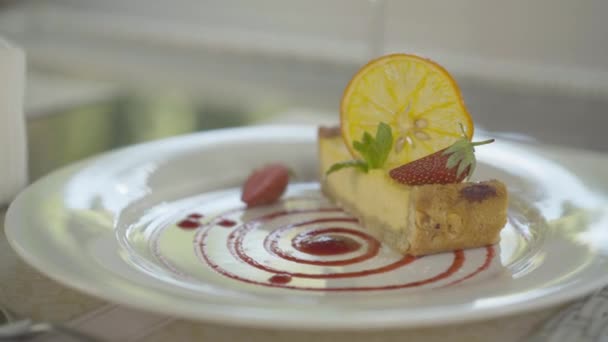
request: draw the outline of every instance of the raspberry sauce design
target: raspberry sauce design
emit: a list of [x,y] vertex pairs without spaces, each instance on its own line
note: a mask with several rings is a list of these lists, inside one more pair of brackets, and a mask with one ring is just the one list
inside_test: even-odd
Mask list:
[[[483,261],[477,256],[472,264],[467,261],[466,252],[461,250],[437,255],[422,257],[403,256],[389,250],[362,228],[356,219],[349,216],[339,208],[309,205],[320,200],[312,198],[289,201],[306,205],[273,206],[259,212],[244,208],[230,210],[218,215],[202,214],[195,212],[182,216],[175,224],[179,229],[194,230],[194,251],[202,265],[227,278],[246,284],[303,291],[330,292],[375,291],[417,288],[437,288],[456,285],[469,280],[489,268],[496,254],[493,246],[486,246]],[[427,268],[422,259],[440,258],[444,266]],[[423,274],[409,271],[414,275],[401,276],[418,262],[423,262],[421,269],[426,269]],[[159,258],[175,274],[182,274],[166,258]],[[390,274],[390,281],[378,282],[379,276]]]
[[321,256],[328,255],[335,255],[344,254],[357,251],[361,248],[361,244],[355,240],[346,236],[336,235],[327,235],[321,233],[334,232],[340,232],[345,230],[339,228],[335,228],[333,229],[328,229],[323,232],[318,231],[301,234],[293,240],[292,245],[298,251],[308,254]]
[[177,226],[184,229],[195,229],[199,227],[200,227],[200,223],[194,219],[187,218],[189,219],[185,219],[177,223]]

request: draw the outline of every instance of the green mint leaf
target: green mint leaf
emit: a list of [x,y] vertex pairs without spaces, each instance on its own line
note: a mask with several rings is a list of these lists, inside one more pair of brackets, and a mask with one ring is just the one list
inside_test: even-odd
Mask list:
[[368,132],[365,132],[362,138],[362,148],[360,152],[365,160],[369,162],[373,157],[373,153],[374,139]]
[[387,159],[393,144],[393,139],[391,127],[385,123],[381,122],[378,126],[376,134],[375,144],[376,146],[375,151],[377,154],[377,163],[376,167],[380,168],[383,166]]
[[365,151],[365,147],[364,147],[363,143],[362,143],[358,141],[354,141],[353,144],[353,148],[357,151],[361,153],[363,152],[361,151]]
[[368,132],[364,132],[364,133],[361,140],[361,145],[364,150],[368,149],[368,148],[371,144],[373,140],[373,138]]
[[334,164],[326,171],[326,175],[328,175],[339,170],[350,167],[354,167],[359,169],[364,172],[367,173],[369,168],[367,163],[361,160],[348,160],[350,161],[345,161]]
[[370,144],[367,148],[367,153],[364,157],[364,158],[372,169],[376,168],[377,167],[377,163],[376,159],[377,153],[376,149],[375,140],[370,143]]
[[363,136],[361,140],[362,141],[354,141],[353,144],[353,148],[360,153],[363,159],[367,161],[370,143],[369,142],[371,138],[371,136],[366,132]]
[[353,141],[353,147],[361,156],[363,160],[362,163],[365,163],[365,172],[368,169],[382,168],[391,150],[393,143],[393,139],[391,127],[385,123],[380,123],[377,128],[375,137],[368,132],[364,132],[360,141]]
[[365,145],[361,142],[355,141],[353,144],[354,149],[359,152],[363,160],[368,160],[368,156],[369,146]]

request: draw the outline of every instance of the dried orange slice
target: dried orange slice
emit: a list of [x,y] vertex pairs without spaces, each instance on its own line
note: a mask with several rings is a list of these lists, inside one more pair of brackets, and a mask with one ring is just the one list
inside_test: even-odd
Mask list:
[[346,88],[341,103],[341,129],[343,138],[353,157],[361,158],[353,147],[354,140],[360,140],[364,132],[375,133],[379,123],[384,122],[392,128],[393,146],[385,164],[385,168],[392,168],[423,157],[447,147],[462,137],[461,124],[469,139],[473,136],[474,125],[465,105],[460,91],[455,81],[445,69],[436,63],[424,58],[408,54],[390,54],[371,61],[357,72]]

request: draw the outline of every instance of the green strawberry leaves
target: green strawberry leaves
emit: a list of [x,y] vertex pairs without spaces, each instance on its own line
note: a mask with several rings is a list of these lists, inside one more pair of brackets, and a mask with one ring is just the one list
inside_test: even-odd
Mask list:
[[472,175],[476,167],[475,146],[487,144],[494,142],[494,139],[487,140],[479,142],[473,142],[469,141],[464,132],[464,129],[461,124],[461,129],[463,133],[463,137],[446,149],[444,150],[443,155],[449,156],[446,163],[446,168],[451,169],[458,166],[456,173],[457,177],[459,177],[468,170],[467,180]]
[[351,160],[333,164],[326,173],[326,176],[336,171],[349,167],[354,167],[359,169],[364,172],[368,172],[369,169],[378,169],[383,167],[387,159],[393,144],[393,139],[391,127],[385,123],[382,122],[378,125],[375,137],[367,132],[364,133],[360,141],[353,141],[353,147],[361,156],[364,160]]

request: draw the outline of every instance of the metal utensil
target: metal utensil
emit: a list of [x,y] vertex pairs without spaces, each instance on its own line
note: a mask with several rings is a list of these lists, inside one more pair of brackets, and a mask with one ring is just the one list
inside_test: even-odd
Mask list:
[[71,340],[83,342],[101,342],[100,340],[64,326],[45,322],[35,322],[30,319],[24,318],[20,318],[15,314],[0,304],[0,340],[11,340],[22,337],[28,337],[43,333],[57,333],[71,338]]

